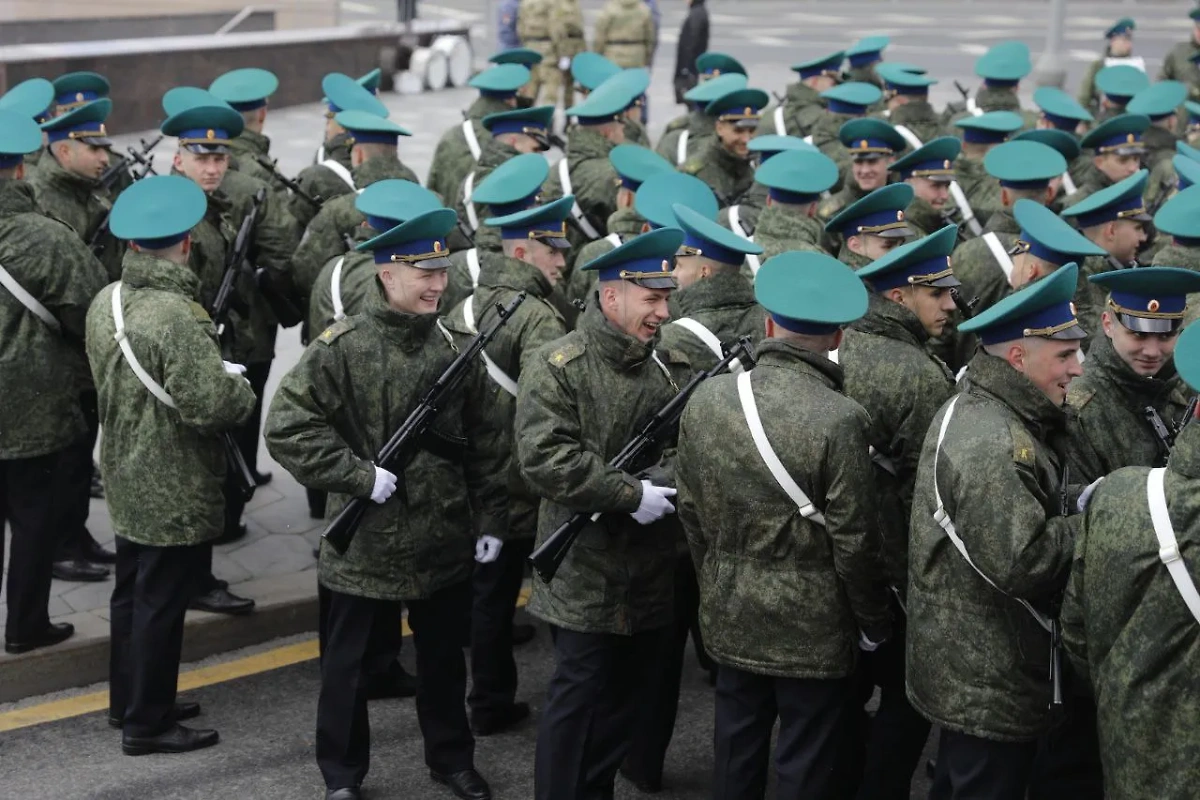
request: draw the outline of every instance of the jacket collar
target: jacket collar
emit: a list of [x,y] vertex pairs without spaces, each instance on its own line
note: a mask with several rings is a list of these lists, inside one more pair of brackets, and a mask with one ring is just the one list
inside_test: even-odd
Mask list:
[[87,198],[98,186],[97,182],[93,179],[83,177],[69,171],[60,165],[48,149],[39,160],[36,168],[46,183],[79,198]]
[[1174,360],[1170,358],[1156,376],[1140,376],[1119,356],[1107,335],[1102,330],[1096,332],[1093,343],[1089,346],[1086,372],[1089,377],[1108,383],[1139,409],[1148,403],[1153,404],[1165,398],[1173,392],[1178,391],[1178,399],[1181,404],[1186,402],[1188,393],[1176,370]]
[[1171,471],[1192,479],[1200,478],[1200,425],[1194,419],[1177,435],[1168,463]]
[[968,369],[969,384],[968,393],[990,398],[1006,406],[1038,433],[1040,439],[1048,439],[1050,434],[1063,430],[1067,419],[1065,407],[1055,406],[1046,395],[1021,373],[1012,368],[1005,360],[991,355],[980,348],[970,362]]
[[396,153],[389,152],[385,154],[369,158],[352,171],[355,183],[360,190],[376,182],[387,179],[401,179],[407,177],[407,172]]
[[180,294],[194,301],[199,297],[200,277],[185,264],[181,264],[131,249],[126,250],[122,264],[121,282],[135,288],[150,288]]
[[239,151],[256,155],[269,156],[270,138],[263,134],[249,129],[244,129],[240,135],[232,140],[231,147],[235,152]]
[[438,314],[412,314],[395,310],[387,303],[383,287],[376,276],[372,284],[373,290],[369,294],[367,300],[367,315],[370,323],[388,339],[396,344],[406,353],[411,353],[421,348],[438,319]]
[[805,349],[783,339],[769,338],[761,341],[756,347],[755,361],[758,366],[778,367],[814,377],[830,389],[843,391],[844,375],[841,366],[830,360],[826,355]]
[[823,232],[819,220],[795,214],[776,205],[765,206],[759,216],[755,232],[757,236],[763,239],[786,239],[790,244],[799,241],[818,246]]
[[607,160],[609,153],[615,145],[603,135],[589,126],[576,125],[571,131],[567,147],[569,162],[573,164],[583,160],[594,158],[602,158]]
[[23,213],[38,213],[38,208],[33,187],[27,181],[12,179],[0,179],[0,216],[10,216]]
[[672,299],[680,310],[680,316],[688,316],[706,310],[733,307],[749,307],[755,304],[754,293],[749,281],[743,276],[738,268],[726,268],[705,279],[699,280],[685,289],[681,289],[672,293]]
[[916,196],[905,211],[905,218],[927,234],[935,232],[945,225],[940,212],[922,198]]
[[1011,209],[1007,208],[1001,208],[992,213],[985,228],[985,232],[991,232],[1020,235],[1021,230],[1012,213]]
[[500,113],[512,110],[504,101],[496,98],[480,95],[468,108],[465,114],[466,118],[475,121],[480,121],[485,117],[496,113]]
[[481,266],[478,285],[492,287],[503,287],[527,292],[531,295],[542,298],[548,297],[553,288],[543,273],[536,267],[525,262],[502,255],[499,259],[487,259]]
[[877,293],[871,292],[868,297],[869,304],[867,314],[859,320],[851,324],[851,328],[860,332],[905,342],[922,349],[930,337],[917,316],[905,306],[888,299]]
[[596,349],[604,360],[621,370],[637,367],[645,362],[650,358],[659,339],[659,333],[648,343],[644,343],[620,330],[608,320],[600,308],[599,298],[595,295],[579,319],[577,327],[586,337],[587,345]]

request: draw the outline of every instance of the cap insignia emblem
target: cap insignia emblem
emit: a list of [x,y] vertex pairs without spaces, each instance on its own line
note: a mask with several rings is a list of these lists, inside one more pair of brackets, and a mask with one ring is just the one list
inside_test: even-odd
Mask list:
[[438,253],[442,251],[443,247],[442,242],[438,240],[434,240],[433,245],[433,252]]
[[102,122],[99,127],[99,132],[100,136],[106,136],[107,134],[106,128],[104,124]]
[[75,97],[77,102],[83,102],[85,98],[85,94],[81,92],[77,92]]
[[744,112],[745,116],[751,116],[753,112],[751,108],[749,107],[745,107]]
[[897,210],[896,215],[897,213],[897,221],[903,221],[904,219],[904,211],[902,210]]
[[215,131],[212,129],[208,129],[206,132],[206,139],[210,140],[210,141],[215,139]]
[[1152,313],[1157,312],[1160,307],[1160,303],[1155,299],[1151,299],[1147,305],[1147,310]]
[[950,160],[945,160],[944,163],[944,169],[948,169],[947,170],[951,168],[951,164]]
[[1130,133],[1128,134],[1127,135],[1127,143],[1134,143],[1135,141],[1135,134],[1131,133]]
[[1071,315],[1074,317],[1076,316],[1076,307],[1073,301],[1068,303],[1068,304]]
[[861,140],[860,141],[860,146],[859,144],[860,149],[867,149],[869,145],[868,140],[864,139],[863,139]]

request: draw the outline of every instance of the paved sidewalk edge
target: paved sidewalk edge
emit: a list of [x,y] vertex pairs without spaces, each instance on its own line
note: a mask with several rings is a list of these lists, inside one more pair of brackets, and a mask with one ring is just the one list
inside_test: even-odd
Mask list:
[[[240,617],[189,611],[185,623],[183,658],[184,663],[283,637],[317,630],[318,614],[316,571],[311,569],[302,572],[253,580],[230,587],[235,593],[255,599],[258,605],[251,615]],[[76,634],[62,645],[40,649],[16,656],[0,654],[0,704],[25,698],[104,681],[108,679],[110,646],[108,621],[96,615],[84,613],[61,618],[76,625]]]

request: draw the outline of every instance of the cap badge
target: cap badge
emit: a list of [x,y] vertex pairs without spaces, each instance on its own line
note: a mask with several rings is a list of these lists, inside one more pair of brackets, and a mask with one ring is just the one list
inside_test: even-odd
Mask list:
[[951,164],[950,160],[945,160],[944,163],[944,169],[948,169],[947,170],[951,168]]
[[101,123],[99,127],[99,132],[100,136],[106,136],[107,134],[105,124]]
[[1130,133],[1128,134],[1127,135],[1127,143],[1134,143],[1135,141],[1135,135],[1134,133]]
[[1076,307],[1073,301],[1068,303],[1068,304],[1071,315],[1074,317],[1076,316]]
[[861,140],[860,141],[860,146],[859,144],[860,149],[866,149],[869,147],[868,140],[864,139],[863,139]]
[[211,141],[215,139],[215,131],[212,129],[208,129],[205,134],[206,138]]
[[904,211],[902,210],[897,210],[896,214],[897,216],[897,221],[903,221],[904,219]]
[[433,252],[438,253],[442,251],[443,247],[442,242],[438,240],[434,240],[433,245]]
[[77,92],[75,96],[77,102],[83,102],[85,98],[84,92]]
[[1155,299],[1151,299],[1147,305],[1147,310],[1152,313],[1154,313],[1158,311],[1160,307],[1160,303]]

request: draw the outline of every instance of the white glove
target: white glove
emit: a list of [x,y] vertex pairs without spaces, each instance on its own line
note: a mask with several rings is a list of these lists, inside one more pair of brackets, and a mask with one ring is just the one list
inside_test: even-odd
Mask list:
[[248,369],[244,365],[227,361],[223,361],[223,366],[226,373],[232,375],[244,375]]
[[395,491],[397,483],[397,476],[389,471],[374,465],[375,473],[375,477],[374,486],[371,495],[371,500],[378,504],[383,504],[390,498]]
[[1077,512],[1081,514],[1085,512],[1088,504],[1095,490],[1104,479],[1104,475],[1094,481],[1085,488],[1081,494],[1077,502]]
[[868,652],[875,652],[884,642],[874,642],[869,639],[864,632],[860,631],[860,638],[858,644],[861,651]]
[[487,564],[494,562],[500,554],[503,542],[495,537],[488,535],[483,535],[477,541],[475,551],[475,559],[478,563]]
[[566,71],[570,68],[571,64],[571,57],[564,56],[559,59],[558,68],[562,71]]
[[640,524],[646,525],[658,520],[664,516],[675,511],[675,506],[667,499],[676,495],[677,490],[673,488],[656,486],[648,480],[642,480],[642,497],[638,509],[630,515]]

